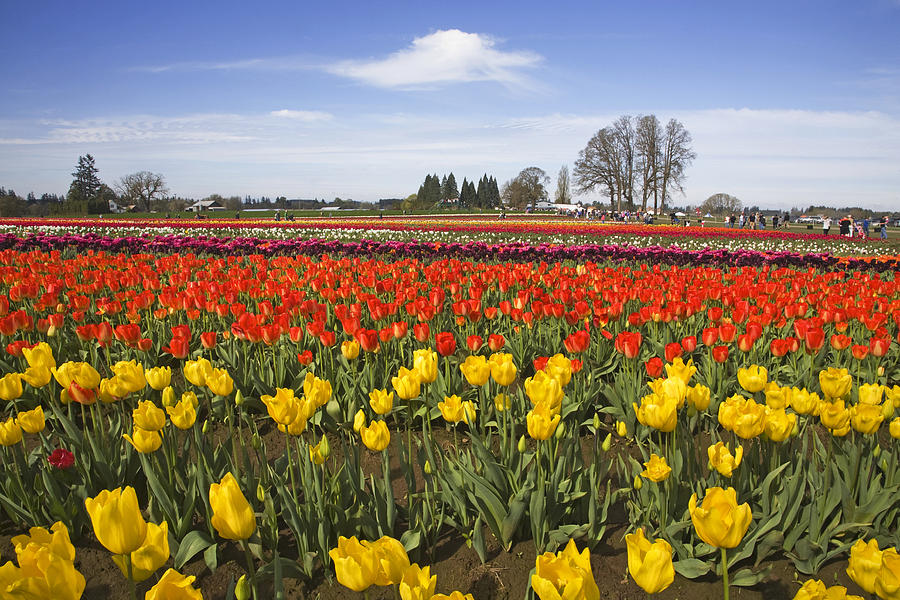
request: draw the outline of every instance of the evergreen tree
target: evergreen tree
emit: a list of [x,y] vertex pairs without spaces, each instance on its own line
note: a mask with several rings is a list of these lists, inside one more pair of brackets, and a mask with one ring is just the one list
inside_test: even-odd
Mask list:
[[442,199],[446,201],[449,200],[453,200],[459,198],[459,192],[454,174],[452,172],[442,181]]
[[477,206],[480,208],[484,208],[489,206],[488,203],[487,190],[486,186],[487,178],[486,174],[480,179],[479,179],[476,193],[477,197]]
[[94,158],[89,154],[79,157],[76,171],[72,173],[74,179],[69,189],[68,199],[76,201],[92,201],[96,199],[99,194],[102,183],[97,175],[98,171],[95,165]]
[[491,207],[497,207],[502,205],[499,187],[497,181],[492,175],[489,180],[489,194],[491,201]]
[[462,208],[470,208],[472,200],[469,196],[468,191],[468,181],[464,177],[460,191],[459,198],[459,206]]

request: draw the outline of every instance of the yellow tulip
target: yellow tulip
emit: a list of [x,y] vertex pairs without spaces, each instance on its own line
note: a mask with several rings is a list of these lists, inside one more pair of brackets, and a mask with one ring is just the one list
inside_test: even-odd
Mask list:
[[310,445],[309,448],[310,460],[316,465],[323,465],[330,453],[329,443],[323,434],[318,444],[314,446]]
[[461,407],[462,405],[463,416],[462,421],[469,425],[470,425],[476,420],[477,412],[477,406],[471,401],[463,401]]
[[280,425],[288,425],[298,418],[299,410],[299,405],[292,389],[280,388],[276,388],[276,396],[263,395],[260,399],[266,406],[269,415],[274,421]]
[[132,411],[133,420],[135,427],[149,431],[159,431],[165,426],[166,420],[164,411],[156,406],[152,401],[146,400],[138,403],[138,407]]
[[51,347],[45,342],[41,342],[32,348],[23,348],[21,353],[30,367],[49,370],[55,368],[56,364]]
[[670,432],[675,429],[677,422],[677,402],[673,397],[667,396],[662,396],[656,393],[641,397],[641,406],[632,403],[639,422],[643,425],[651,427],[664,432]]
[[882,400],[884,387],[879,384],[861,384],[858,389],[858,398],[859,404],[880,405]]
[[253,509],[241,491],[238,482],[229,471],[220,482],[211,484],[209,492],[209,502],[213,512],[211,524],[222,538],[233,540],[246,540],[256,531],[256,523]]
[[[175,393],[174,389],[170,386],[166,386],[162,391],[161,397],[162,405],[167,408],[173,406],[178,402],[175,397]],[[185,392],[186,395],[189,392]],[[194,399],[196,396],[194,393]]]
[[847,594],[847,589],[842,586],[836,586],[828,587],[820,580],[808,580],[802,586],[795,595],[793,600],[863,600],[861,596]]
[[705,410],[709,407],[711,396],[711,391],[708,387],[701,384],[697,384],[687,389],[686,400],[689,406],[693,407],[696,411],[700,412]]
[[393,406],[394,393],[392,392],[388,393],[386,389],[377,389],[369,392],[369,405],[376,414],[383,415],[390,413]]
[[342,341],[340,348],[341,353],[347,361],[357,359],[360,351],[360,347],[359,343],[355,340]]
[[196,576],[185,576],[170,568],[164,574],[160,580],[145,594],[145,600],[204,600],[201,592],[192,586]]
[[206,387],[206,377],[211,373],[213,367],[210,361],[205,358],[201,357],[197,359],[186,361],[183,367],[183,375],[190,383],[198,387]]
[[408,369],[404,367],[400,367],[397,377],[392,377],[391,382],[399,398],[405,400],[409,400],[419,396],[421,389],[421,384],[418,371],[412,369]]
[[759,392],[764,389],[768,379],[768,372],[766,368],[758,365],[752,365],[746,368],[739,368],[737,372],[738,382],[743,389],[751,393]]
[[329,381],[318,378],[311,373],[307,372],[303,382],[303,392],[306,399],[313,407],[313,409],[321,407],[328,403],[332,394],[332,387]]
[[99,387],[101,376],[90,364],[83,362],[72,362],[71,361],[62,364],[59,368],[51,369],[54,377],[61,387],[68,389],[73,382],[80,387],[86,390],[93,390]]
[[877,540],[873,539],[867,543],[860,539],[851,547],[850,556],[846,572],[853,581],[869,594],[875,594],[875,581],[881,569],[882,557],[882,552],[879,548]]
[[680,409],[686,400],[688,388],[682,380],[678,378],[672,378],[670,379],[659,379],[651,380],[648,384],[652,392],[673,402],[676,404],[676,409]]
[[374,553],[376,569],[373,584],[380,586],[395,585],[401,583],[404,573],[410,565],[407,553],[402,544],[397,540],[387,535],[373,542],[364,541],[360,543]]
[[565,387],[571,380],[572,372],[571,360],[559,353],[549,358],[544,368],[544,372],[558,381],[561,387]]
[[792,388],[791,393],[791,406],[796,413],[807,415],[818,416],[819,407],[821,400],[818,394],[808,392],[805,387],[801,390],[797,388]]
[[616,421],[615,426],[617,435],[624,438],[628,435],[627,424],[623,421]]
[[[142,582],[150,577],[169,560],[170,554],[168,539],[168,522],[164,521],[159,525],[148,523],[146,537],[141,547],[131,553],[132,573],[132,579],[136,582]],[[128,576],[127,562],[124,555],[113,555],[113,560],[127,578]]]
[[390,433],[385,421],[374,421],[367,426],[360,427],[360,433],[363,444],[369,449],[373,451],[378,452],[385,450],[388,446],[390,442]]
[[885,600],[897,600],[900,596],[900,557],[896,548],[891,547],[884,550],[881,559],[881,567],[878,576],[875,580],[875,593],[881,598]]
[[796,415],[792,413],[788,414],[783,408],[779,409],[767,409],[765,410],[764,425],[764,432],[769,439],[774,442],[783,442],[790,436],[796,424]]
[[819,381],[822,392],[827,398],[836,399],[842,398],[849,394],[852,383],[852,378],[847,369],[841,369],[831,367],[819,372]]
[[895,439],[900,439],[900,416],[891,421],[889,428],[890,435]]
[[362,427],[366,425],[366,421],[365,412],[360,408],[355,415],[353,423],[353,428],[354,432],[358,433]]
[[16,420],[18,424],[25,433],[32,434],[36,434],[44,430],[45,426],[45,418],[43,408],[39,406],[34,409],[29,411],[20,412]]
[[645,538],[643,529],[639,528],[636,532],[625,536],[627,551],[627,559],[629,572],[637,584],[648,594],[655,594],[667,588],[674,580],[674,569],[672,559],[672,546],[663,539],[657,539],[652,543]]
[[465,594],[457,590],[452,592],[448,595],[444,594],[436,594],[432,596],[431,600],[474,600],[473,595],[469,593]]
[[884,418],[881,405],[859,404],[850,408],[851,423],[852,427],[860,433],[868,435],[876,434]]
[[165,410],[174,426],[182,430],[189,430],[194,424],[197,416],[196,409],[190,399],[183,399],[173,406],[167,406]]
[[376,553],[370,548],[362,545],[356,537],[347,538],[339,536],[337,547],[329,551],[329,555],[333,561],[338,582],[345,587],[357,592],[364,591],[374,584],[380,567]]
[[846,408],[843,400],[836,400],[832,402],[824,400],[820,403],[819,412],[819,417],[823,425],[834,433],[846,430],[849,431],[850,423],[850,411]]
[[708,489],[701,506],[697,506],[697,494],[693,494],[689,502],[689,510],[694,527],[699,537],[709,545],[720,548],[734,548],[738,546],[743,538],[752,520],[752,513],[748,503],[738,505],[734,488],[726,488],[714,487]]
[[508,394],[501,393],[497,393],[494,398],[494,404],[496,412],[503,412],[507,410],[511,407],[511,400]]
[[462,373],[469,384],[475,386],[482,386],[487,382],[491,374],[491,369],[485,356],[469,355],[466,359],[459,367]]
[[558,380],[549,375],[544,371],[539,371],[533,377],[525,379],[524,386],[526,394],[534,405],[544,404],[550,407],[551,412],[557,413],[561,410],[561,405],[564,394],[561,385]]
[[504,386],[508,386],[516,379],[517,369],[513,362],[513,358],[511,354],[505,353],[495,353],[490,356],[489,362],[490,366],[491,376],[497,384]]
[[646,469],[641,474],[641,476],[655,482],[660,482],[665,480],[670,474],[672,470],[668,465],[665,458],[653,453],[648,461],[643,463]]
[[134,393],[145,388],[147,384],[143,366],[132,359],[132,361],[120,361],[115,364],[111,368],[117,379],[128,389],[128,393]]
[[300,436],[305,431],[308,421],[306,417],[303,416],[299,416],[287,425],[279,424],[278,426],[278,430],[291,436]]
[[599,590],[591,572],[589,551],[586,547],[582,552],[578,553],[574,540],[570,539],[564,550],[556,554],[548,552],[536,557],[535,571],[531,578],[531,586],[541,600],[558,600],[562,599],[583,600],[599,600],[600,596]]
[[708,447],[708,456],[710,464],[720,475],[730,478],[734,470],[741,464],[743,453],[743,447],[738,445],[733,456],[723,442],[719,442],[714,445]]
[[430,575],[430,566],[420,567],[415,563],[405,569],[398,588],[401,600],[431,600],[435,590],[437,577]]
[[885,385],[885,395],[890,399],[893,404],[893,407],[896,409],[900,408],[900,385],[895,385],[891,388],[887,388]]
[[153,390],[162,391],[171,384],[171,368],[167,366],[162,367],[155,367],[146,371],[145,376],[148,383]]
[[49,368],[38,366],[27,368],[20,376],[23,381],[24,381],[34,388],[40,388],[48,384],[52,378],[52,374]]
[[49,531],[42,527],[32,527],[27,534],[15,536],[10,540],[17,554],[21,553],[29,543],[47,547],[52,554],[69,561],[74,561],[75,555],[75,549],[71,542],[67,527],[63,523],[58,521],[52,525]]
[[450,396],[445,396],[443,402],[438,402],[438,407],[444,419],[449,423],[457,423],[463,420],[464,416],[461,398],[455,394]]
[[[30,536],[19,536],[13,538],[20,568],[8,563],[0,568],[0,591],[4,597],[33,599],[76,600],[81,597],[85,587],[85,578],[73,567],[74,549],[69,541],[67,532],[60,522],[53,526],[53,535],[42,528],[32,528]],[[62,545],[57,543],[61,537],[61,532],[64,539]]]
[[123,438],[127,440],[139,453],[146,454],[154,452],[160,448],[162,441],[161,434],[157,431],[149,431],[135,426],[133,431],[133,435],[123,434]]
[[185,391],[181,397],[181,401],[190,401],[195,409],[199,406],[199,399],[193,391]]
[[17,399],[22,395],[23,391],[21,380],[21,375],[18,373],[10,373],[0,378],[0,399],[7,401],[12,401]]
[[146,537],[148,526],[141,513],[135,491],[131,486],[110,491],[105,489],[95,497],[85,499],[85,506],[91,520],[95,535],[100,543],[113,554],[129,554],[140,548]]
[[675,357],[672,363],[664,365],[668,379],[679,379],[687,386],[690,380],[697,370],[693,363],[693,359],[689,359],[686,365],[681,357]]
[[419,349],[414,352],[413,361],[413,368],[418,374],[421,383],[430,383],[436,380],[437,376],[437,353],[430,349]]
[[99,397],[102,403],[113,403],[118,401],[130,393],[128,386],[116,376],[111,378],[102,378],[99,387]]
[[206,385],[211,392],[217,396],[226,397],[230,395],[234,389],[233,379],[229,374],[226,369],[213,368],[206,378]]
[[12,416],[4,422],[0,422],[0,445],[5,446],[12,446],[22,442],[22,430],[20,426]]
[[782,410],[790,406],[791,398],[791,388],[779,386],[773,382],[770,382],[765,389],[765,400],[767,408],[774,410]]
[[532,410],[527,413],[526,418],[527,430],[530,437],[537,440],[547,440],[553,435],[561,419],[560,415],[553,412],[550,407],[543,403],[538,403]]
[[719,404],[718,420],[725,429],[732,431],[745,440],[759,436],[765,429],[765,419],[766,409],[764,405],[757,404],[754,400],[736,395]]

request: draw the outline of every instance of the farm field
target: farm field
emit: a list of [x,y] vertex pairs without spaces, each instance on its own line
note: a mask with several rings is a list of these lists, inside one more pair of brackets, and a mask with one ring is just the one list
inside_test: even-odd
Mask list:
[[645,598],[818,598],[816,579],[861,597],[900,598],[900,252],[897,239],[860,241],[804,233],[611,224],[550,218],[327,217],[281,222],[248,219],[160,220],[0,220],[0,444],[4,465],[0,481],[0,590],[12,598],[404,598]]

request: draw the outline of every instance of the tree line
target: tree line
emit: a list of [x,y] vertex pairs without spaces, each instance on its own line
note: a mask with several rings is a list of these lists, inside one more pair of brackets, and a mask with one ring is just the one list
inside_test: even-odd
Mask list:
[[501,206],[501,195],[496,179],[492,176],[484,174],[477,184],[464,178],[461,186],[457,186],[456,176],[452,172],[442,176],[428,174],[416,194],[409,197],[404,203],[404,208],[415,209],[429,208],[442,203],[453,205],[463,208],[492,208]]

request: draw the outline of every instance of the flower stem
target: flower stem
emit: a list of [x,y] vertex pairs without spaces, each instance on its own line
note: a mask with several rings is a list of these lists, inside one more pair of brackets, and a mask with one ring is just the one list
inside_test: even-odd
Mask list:
[[253,557],[250,551],[248,542],[246,539],[241,541],[247,563],[247,569],[250,576],[250,583],[253,600],[257,599],[256,571]]
[[723,575],[724,596],[724,600],[729,600],[729,579],[728,574],[727,551],[725,548],[721,548]]
[[133,575],[133,566],[131,557],[130,553],[123,556],[125,560],[127,568],[127,575],[129,582],[130,595],[133,600],[137,600],[136,586]]

